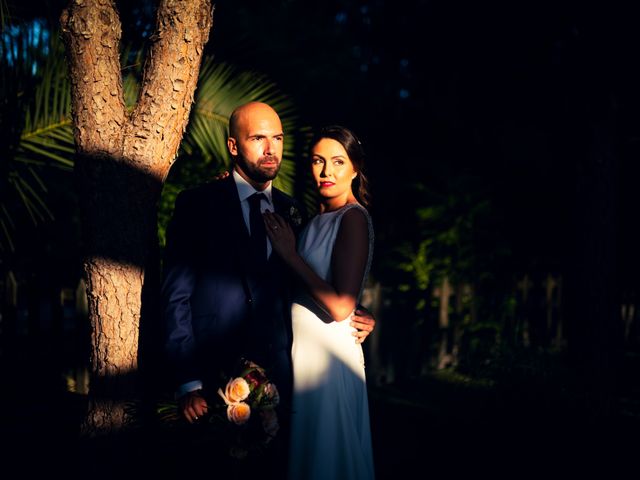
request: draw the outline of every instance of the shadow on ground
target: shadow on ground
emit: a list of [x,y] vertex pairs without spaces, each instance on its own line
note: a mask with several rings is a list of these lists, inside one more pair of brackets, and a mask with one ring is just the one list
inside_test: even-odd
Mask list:
[[640,443],[640,421],[637,415],[616,415],[606,419],[587,417],[581,409],[571,409],[567,404],[555,405],[532,398],[523,399],[518,392],[504,392],[488,386],[468,386],[446,382],[435,375],[400,384],[370,390],[370,398],[375,457],[378,479],[401,478],[410,474],[412,478],[432,478],[439,476],[483,475],[492,478],[519,478],[529,475],[571,476],[599,471],[609,476],[633,463]]
[[[545,475],[572,477],[579,474],[601,474],[614,478],[635,460],[640,442],[640,391],[637,380],[624,390],[617,413],[607,418],[596,418],[585,414],[577,402],[564,401],[518,384],[502,386],[441,372],[369,389],[369,394],[377,479],[420,478],[432,479],[441,476],[480,475],[495,478],[516,478]],[[70,393],[60,372],[63,365],[55,359],[50,343],[46,344],[15,345],[3,351],[0,370],[3,388],[0,419],[3,471],[17,471],[13,478],[34,478],[38,475],[74,478],[176,478],[190,474],[216,479],[215,456],[209,457],[206,447],[193,447],[186,438],[172,438],[155,431],[136,431],[116,438],[82,441],[76,437],[85,402],[82,396]],[[631,356],[627,363],[629,378],[637,378],[640,358]]]

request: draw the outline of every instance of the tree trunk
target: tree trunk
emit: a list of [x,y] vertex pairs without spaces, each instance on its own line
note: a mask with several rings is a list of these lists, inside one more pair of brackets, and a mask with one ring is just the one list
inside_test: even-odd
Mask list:
[[74,133],[77,151],[76,178],[78,183],[85,245],[84,259],[91,328],[91,366],[90,407],[82,432],[92,435],[116,431],[127,421],[121,401],[136,398],[140,326],[143,292],[150,285],[144,271],[158,259],[153,255],[157,245],[157,206],[163,183],[176,156],[189,116],[198,77],[202,54],[212,22],[211,0],[162,0],[158,8],[157,30],[151,41],[138,102],[131,114],[126,111],[123,94],[119,46],[121,28],[118,13],[112,0],[73,0],[60,17],[70,71]]

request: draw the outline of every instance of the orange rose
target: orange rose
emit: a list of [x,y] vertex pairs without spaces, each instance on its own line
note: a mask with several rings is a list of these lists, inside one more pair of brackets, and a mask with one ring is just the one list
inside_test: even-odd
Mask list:
[[250,389],[248,384],[244,378],[239,377],[229,381],[226,387],[225,392],[227,398],[229,403],[233,403],[245,400],[248,396],[250,392]]
[[227,410],[227,416],[229,420],[238,425],[241,425],[245,423],[249,420],[251,413],[251,409],[249,405],[243,402],[239,402],[228,405]]

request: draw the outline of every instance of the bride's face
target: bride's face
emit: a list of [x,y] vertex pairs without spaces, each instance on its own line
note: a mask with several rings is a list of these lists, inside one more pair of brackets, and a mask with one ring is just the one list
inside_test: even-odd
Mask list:
[[327,138],[323,138],[312,148],[312,173],[321,197],[332,198],[344,196],[345,200],[352,194],[351,189],[352,180],[356,177],[357,173],[355,172],[353,164],[341,143],[333,139]]

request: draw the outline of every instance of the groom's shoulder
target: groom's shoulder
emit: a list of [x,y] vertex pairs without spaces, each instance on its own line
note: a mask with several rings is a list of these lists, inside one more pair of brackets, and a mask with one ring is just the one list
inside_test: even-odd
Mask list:
[[306,216],[306,209],[303,203],[294,197],[274,187],[272,190],[272,194],[277,201],[286,206],[298,210]]
[[272,195],[282,201],[293,204],[298,202],[295,198],[281,190],[273,186],[272,191]]

